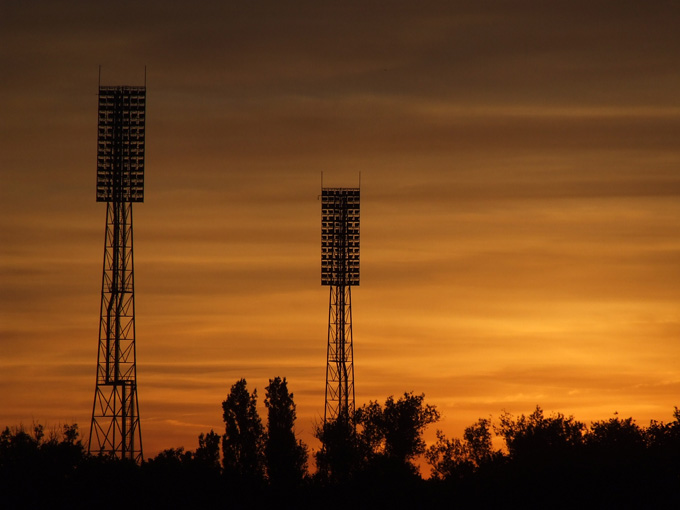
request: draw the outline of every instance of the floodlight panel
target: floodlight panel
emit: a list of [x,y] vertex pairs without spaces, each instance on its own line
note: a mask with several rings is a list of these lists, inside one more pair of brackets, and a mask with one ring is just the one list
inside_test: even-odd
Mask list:
[[322,188],[322,221],[321,244],[321,285],[359,285],[360,279],[360,192],[359,188]]
[[145,108],[146,87],[100,87],[99,92],[98,126],[97,173],[97,201],[143,202],[144,196]]

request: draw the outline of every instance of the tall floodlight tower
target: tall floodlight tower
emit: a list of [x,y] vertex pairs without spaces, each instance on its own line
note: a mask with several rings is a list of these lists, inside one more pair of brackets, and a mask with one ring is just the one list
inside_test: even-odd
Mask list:
[[143,460],[136,378],[135,319],[133,243],[133,202],[143,202],[144,186],[145,110],[146,86],[100,86],[98,100],[98,131],[96,200],[107,204],[100,318],[97,373],[88,451],[95,454],[104,454],[139,462]]
[[321,285],[330,286],[328,335],[324,421],[352,417],[355,407],[351,295],[351,286],[359,286],[359,259],[360,231],[359,224],[360,202],[360,188],[322,188],[321,271]]

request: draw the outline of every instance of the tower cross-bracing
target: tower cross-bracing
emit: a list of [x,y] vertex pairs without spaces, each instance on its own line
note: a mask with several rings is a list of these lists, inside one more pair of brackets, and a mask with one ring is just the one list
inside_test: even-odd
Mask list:
[[146,87],[116,86],[100,86],[98,100],[97,180],[96,198],[97,202],[106,202],[106,219],[96,382],[88,449],[90,453],[108,455],[140,463],[143,459],[136,375],[135,316],[133,238],[133,202],[143,202],[144,188],[145,111]]
[[321,284],[330,287],[326,379],[324,421],[352,418],[355,408],[351,287],[359,285],[359,252],[360,230],[359,226],[360,200],[360,188],[322,188],[321,271]]

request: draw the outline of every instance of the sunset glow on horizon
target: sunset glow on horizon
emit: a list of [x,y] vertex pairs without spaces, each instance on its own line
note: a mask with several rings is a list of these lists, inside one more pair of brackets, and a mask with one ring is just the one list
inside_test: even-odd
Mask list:
[[200,432],[223,432],[221,403],[242,376],[258,394],[259,413],[265,422],[264,389],[272,377],[286,377],[297,404],[297,433],[312,448],[319,448],[312,431],[323,420],[329,288],[320,286],[320,175],[324,186],[357,186],[361,175],[361,285],[352,289],[356,405],[412,391],[440,410],[443,419],[426,434],[431,442],[437,427],[453,438],[481,417],[529,413],[537,406],[587,422],[631,415],[640,424],[670,420],[680,394],[680,47],[679,2],[393,2],[230,2],[208,5],[124,2],[110,6],[66,0],[59,2],[5,2],[0,9],[0,333],[0,426],[77,423],[84,438],[89,430],[95,381],[105,210],[95,199],[98,65],[104,85],[140,85],[147,79],[147,113],[145,202],[134,206],[137,375],[144,457],[175,446],[195,450]]

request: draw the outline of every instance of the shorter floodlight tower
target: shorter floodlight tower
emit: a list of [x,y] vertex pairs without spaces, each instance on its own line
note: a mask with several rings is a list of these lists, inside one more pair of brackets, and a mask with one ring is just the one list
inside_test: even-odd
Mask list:
[[146,86],[100,86],[98,100],[97,184],[96,200],[107,204],[96,383],[88,448],[89,453],[107,455],[140,463],[143,459],[136,376],[135,314],[132,204],[144,200],[144,166]]
[[359,286],[360,206],[360,188],[322,188],[321,271],[321,285],[330,286],[328,335],[324,422],[339,419],[348,419],[352,417],[355,407],[351,291],[351,286]]

